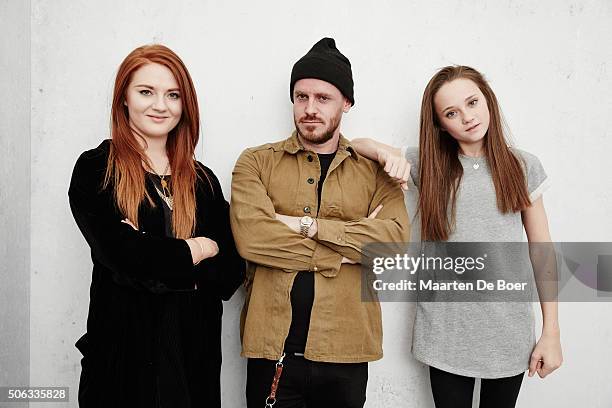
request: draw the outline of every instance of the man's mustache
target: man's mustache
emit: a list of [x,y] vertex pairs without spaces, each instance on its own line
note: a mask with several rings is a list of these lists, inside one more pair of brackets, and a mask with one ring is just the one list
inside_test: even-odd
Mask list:
[[306,116],[299,119],[299,123],[323,123],[325,122],[321,119],[317,117],[311,116]]

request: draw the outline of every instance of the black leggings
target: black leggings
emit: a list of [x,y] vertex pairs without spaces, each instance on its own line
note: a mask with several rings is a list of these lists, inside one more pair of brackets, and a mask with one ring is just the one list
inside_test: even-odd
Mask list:
[[[462,376],[443,371],[431,366],[429,368],[432,392],[436,408],[471,408],[475,378]],[[517,376],[495,379],[482,379],[481,383],[480,400],[480,408],[514,408],[518,397],[524,373],[516,375]]]

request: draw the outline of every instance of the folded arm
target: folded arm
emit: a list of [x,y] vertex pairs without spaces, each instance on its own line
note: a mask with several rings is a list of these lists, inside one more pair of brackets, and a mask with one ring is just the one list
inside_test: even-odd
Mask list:
[[249,150],[245,150],[239,158],[233,171],[230,216],[231,223],[238,250],[241,256],[249,261],[254,263],[288,271],[338,271],[342,260],[342,255],[310,238],[300,235],[276,218],[274,206],[261,179],[260,167],[254,154]]
[[182,290],[194,287],[194,271],[191,251],[187,243],[181,239],[160,237],[134,230],[130,225],[121,222],[122,218],[116,211],[106,195],[99,192],[99,176],[91,167],[86,156],[82,155],[76,162],[68,192],[70,207],[77,225],[91,248],[92,257],[118,276],[122,282],[129,283],[156,292],[169,288]]
[[212,200],[213,212],[215,216],[215,220],[209,220],[214,226],[212,234],[209,238],[214,240],[218,245],[219,251],[216,256],[205,259],[195,267],[198,272],[198,286],[205,285],[213,285],[212,291],[219,293],[223,300],[229,300],[244,280],[246,264],[237,251],[230,225],[229,212],[229,204],[224,198],[220,183],[212,171],[207,171],[211,183],[212,191],[208,198]]
[[378,167],[376,181],[376,191],[369,205],[368,211],[369,215],[381,204],[382,208],[375,218],[365,217],[357,220],[345,221],[321,219],[317,219],[317,233],[314,239],[344,256],[357,263],[361,262],[364,246],[369,243],[399,243],[408,242],[410,235],[410,225],[402,191],[385,173],[383,167]]

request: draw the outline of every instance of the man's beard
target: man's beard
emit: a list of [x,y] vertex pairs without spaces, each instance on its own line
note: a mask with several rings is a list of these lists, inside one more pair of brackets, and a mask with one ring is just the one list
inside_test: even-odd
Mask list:
[[[306,131],[302,132],[294,116],[294,122],[296,130],[301,137],[307,141],[313,144],[323,144],[333,138],[335,132],[340,124],[340,120],[342,113],[340,112],[339,114],[331,118],[327,127],[323,130],[321,134],[316,134],[315,131],[311,132]],[[307,120],[307,117],[303,118]],[[306,125],[302,123],[301,125]]]

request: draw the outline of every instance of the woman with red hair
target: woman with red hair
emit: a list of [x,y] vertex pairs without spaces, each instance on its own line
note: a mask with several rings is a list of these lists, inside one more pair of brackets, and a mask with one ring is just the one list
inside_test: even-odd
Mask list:
[[242,282],[245,264],[236,251],[228,219],[228,204],[225,200],[218,180],[211,170],[196,160],[194,152],[199,139],[199,111],[194,85],[184,64],[174,52],[161,44],[138,47],[128,55],[119,67],[115,83],[111,116],[111,140],[105,140],[96,148],[82,153],[75,165],[69,189],[70,206],[77,224],[91,248],[93,268],[87,331],[75,344],[83,354],[78,404],[83,407],[220,407],[221,330],[222,300],[228,300]]

